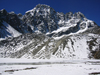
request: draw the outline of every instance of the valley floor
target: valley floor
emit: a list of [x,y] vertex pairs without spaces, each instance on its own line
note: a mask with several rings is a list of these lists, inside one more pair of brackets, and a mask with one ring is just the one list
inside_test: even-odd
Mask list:
[[100,75],[100,60],[74,60],[58,59],[43,60],[25,59],[4,59],[6,58],[2,59],[0,57],[0,75],[93,75],[95,74],[91,74],[94,73],[96,74],[94,75]]

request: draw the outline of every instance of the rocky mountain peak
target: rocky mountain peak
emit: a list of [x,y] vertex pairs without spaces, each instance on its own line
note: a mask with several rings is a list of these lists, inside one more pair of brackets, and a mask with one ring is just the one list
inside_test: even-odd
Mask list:
[[26,15],[30,14],[29,13],[33,16],[38,16],[43,15],[41,16],[46,16],[53,13],[54,11],[55,13],[55,10],[49,6],[44,4],[37,4],[39,5],[35,5],[37,6],[33,8],[33,9],[26,12]]
[[83,19],[87,17],[83,16],[85,15],[80,12],[78,12],[74,14],[74,17],[78,19],[85,20]]
[[4,9],[2,9],[1,11],[0,9],[0,13],[4,15],[8,14],[6,13],[8,12]]
[[35,6],[36,9],[43,10],[50,9],[51,7],[47,5],[43,4],[39,4]]
[[[61,12],[60,14],[60,12],[56,12],[54,9],[47,5],[43,4],[39,4],[37,5],[32,9],[26,12],[25,15],[19,14],[16,15],[14,12],[7,13],[7,11],[5,9],[1,10],[1,15],[2,19],[3,19],[18,31],[22,33],[35,33],[33,32],[40,33],[47,34],[47,35],[52,37],[53,36],[60,36],[65,34],[69,35],[68,34],[77,32],[81,30],[85,30],[84,31],[91,27],[97,26],[98,25],[94,24],[94,22],[87,19],[81,12],[77,12],[75,13],[69,12],[65,14]],[[60,32],[57,32],[58,31]]]
[[17,15],[13,12],[8,13],[5,9],[1,10],[0,11],[0,39],[3,38],[8,38],[5,40],[0,41],[0,57],[4,57],[19,58],[41,58],[39,59],[44,58],[42,59],[49,58],[57,58],[76,59],[82,59],[93,58],[100,59],[100,27],[94,22],[86,18],[81,12],[77,12],[75,13],[69,12],[65,14],[61,12],[56,12],[54,9],[47,5],[42,4],[38,4],[33,9],[26,12],[25,15],[19,14],[17,14]]

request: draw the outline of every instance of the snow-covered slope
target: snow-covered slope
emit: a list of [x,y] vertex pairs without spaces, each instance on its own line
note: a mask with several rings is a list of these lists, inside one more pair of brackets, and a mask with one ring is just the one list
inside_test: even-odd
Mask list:
[[0,41],[0,57],[3,58],[9,58],[7,57],[14,58],[32,58],[37,59],[35,58],[44,59],[58,58],[75,59],[86,59],[93,58],[100,59],[100,27],[94,22],[88,19],[80,12],[74,13],[74,14],[71,12],[64,14],[65,13],[56,12],[54,9],[47,5],[41,4],[39,4],[31,10],[27,11],[24,15],[19,14],[17,15],[13,12],[7,13],[7,11],[3,9],[3,10],[0,11],[0,32],[1,30],[0,38],[3,37],[1,38],[10,37],[5,40]]
[[27,11],[23,17],[24,22],[29,25],[31,30],[37,32],[43,33],[46,34],[51,37],[53,36],[54,37],[58,37],[64,35],[66,35],[67,33],[67,35],[71,33],[75,33],[81,30],[85,31],[89,28],[98,26],[92,21],[91,21],[84,16],[81,12],[74,13],[70,12],[65,14],[63,13],[57,12],[52,8],[51,7],[46,5],[38,4],[36,7],[31,10]]
[[9,37],[17,37],[21,35],[21,33],[20,33],[7,23],[4,21],[3,21],[0,31],[0,38],[1,36],[0,40],[1,39]]
[[[81,12],[74,13],[70,12],[65,14],[64,13],[56,12],[54,9],[47,5],[41,4],[37,4],[39,5],[35,5],[37,6],[33,8],[33,9],[26,12],[25,15],[17,14],[17,16],[14,12],[6,13],[8,12],[4,9],[0,11],[0,21],[1,25],[3,20],[4,21],[6,22],[14,28],[14,29],[23,34],[28,33],[34,33],[34,32],[38,33],[42,33],[47,35],[51,37],[54,36],[52,37],[57,37],[68,34],[73,33],[75,33],[81,30],[85,31],[90,28],[93,27],[97,27],[96,23],[92,21],[91,21],[84,16]],[[6,33],[5,35],[7,36]]]
[[5,41],[1,41],[0,44],[0,57],[7,58],[9,57],[14,58],[32,58],[37,59],[35,58],[44,59],[60,58],[73,59],[84,59],[95,58],[99,59],[100,56],[99,55],[100,51],[99,53],[100,45],[100,36],[97,34],[90,33],[88,32],[84,32],[86,33],[82,33],[66,36],[61,37],[63,38],[58,39],[54,39],[46,36],[42,34],[28,34],[22,35],[16,38],[12,38]]

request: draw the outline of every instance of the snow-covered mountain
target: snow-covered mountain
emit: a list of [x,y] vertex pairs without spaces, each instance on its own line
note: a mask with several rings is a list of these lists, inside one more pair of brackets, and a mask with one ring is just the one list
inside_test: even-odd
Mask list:
[[25,15],[19,14],[16,15],[13,11],[9,13],[4,9],[0,11],[0,38],[8,38],[5,40],[0,41],[0,57],[7,58],[7,57],[16,58],[43,58],[41,59],[49,58],[47,59],[53,58],[57,58],[76,59],[84,59],[93,58],[100,59],[100,27],[94,22],[88,19],[80,12],[74,13],[74,14],[71,12],[64,14],[65,13],[56,12],[54,9],[47,5],[41,4],[39,4],[31,10],[25,12]]

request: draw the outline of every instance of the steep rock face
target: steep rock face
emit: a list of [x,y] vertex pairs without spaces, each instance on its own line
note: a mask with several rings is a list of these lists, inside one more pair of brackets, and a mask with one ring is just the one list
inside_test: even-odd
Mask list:
[[29,11],[27,11],[23,18],[23,19],[25,22],[26,23],[33,27],[33,29],[31,30],[36,31],[37,30],[43,33],[45,33],[49,31],[50,32],[57,29],[57,19],[56,21],[57,17],[56,19],[56,13],[54,9],[46,5],[42,5],[40,4],[38,5],[33,9]]
[[[67,14],[57,12],[52,8],[49,6],[40,4],[38,5],[33,9],[28,11],[27,11],[22,20],[30,27],[30,30],[34,31],[32,32],[36,32],[45,33],[43,34],[47,33],[47,35],[51,37],[54,36],[60,36],[66,34],[74,33],[80,30],[84,30],[85,28],[85,30],[91,27],[93,27],[97,26],[94,22],[89,20],[80,12],[75,13],[73,14],[72,12],[66,13]],[[58,31],[58,33],[54,33],[54,31],[62,29],[64,27],[67,29],[63,29],[66,31],[60,31],[60,35]]]
[[[17,15],[13,12],[8,13],[5,9],[1,9],[3,10],[0,10],[0,28],[1,32],[3,32],[1,31],[5,28],[6,29],[8,28],[2,23],[6,22],[7,23],[16,30],[20,33],[24,34],[22,33],[28,33],[29,32],[30,34],[30,31],[28,27],[28,25],[27,25],[23,22],[22,22],[21,18],[22,20],[22,15],[20,14]],[[2,34],[1,36],[0,34],[0,38],[4,38],[7,37],[12,36],[11,34],[7,34],[1,33]],[[5,32],[9,33],[9,31],[5,30]],[[3,35],[3,34],[4,34],[5,35]],[[10,36],[8,36],[8,35],[9,35]]]
[[[66,13],[67,14],[57,12],[52,8],[49,6],[41,4],[39,4],[31,10],[27,11],[25,14],[25,15],[20,14],[20,13],[16,15],[14,12],[6,13],[8,12],[4,9],[0,11],[0,25],[4,26],[3,25],[2,22],[4,21],[6,22],[14,28],[14,29],[23,34],[28,33],[32,33],[36,32],[46,34],[51,37],[54,36],[59,36],[63,35],[77,32],[81,30],[85,30],[89,28],[97,26],[94,22],[89,20],[80,12],[75,13],[73,14],[72,12]],[[56,32],[57,31],[59,31],[60,29],[60,32]],[[65,28],[65,29],[62,28],[66,27]],[[7,36],[6,34],[5,38]],[[54,33],[55,31],[56,33]],[[64,30],[61,30],[62,29]]]
[[20,20],[14,12],[12,12],[8,13],[5,9],[2,9],[0,12],[0,16],[1,18],[0,19],[3,21],[5,21],[17,30],[19,30],[18,26],[20,25]]
[[37,58],[44,59],[57,58],[76,59],[86,59],[91,58],[100,59],[100,27],[94,22],[88,19],[80,12],[75,13],[69,12],[65,14],[64,13],[56,12],[54,9],[47,5],[39,4],[34,8],[26,12],[25,15],[20,14],[20,13],[16,15],[14,12],[10,12],[9,14],[6,10],[0,10],[0,38],[4,38],[6,37],[8,39],[0,41],[0,58],[8,58],[6,57],[15,58],[32,58],[36,59]]

